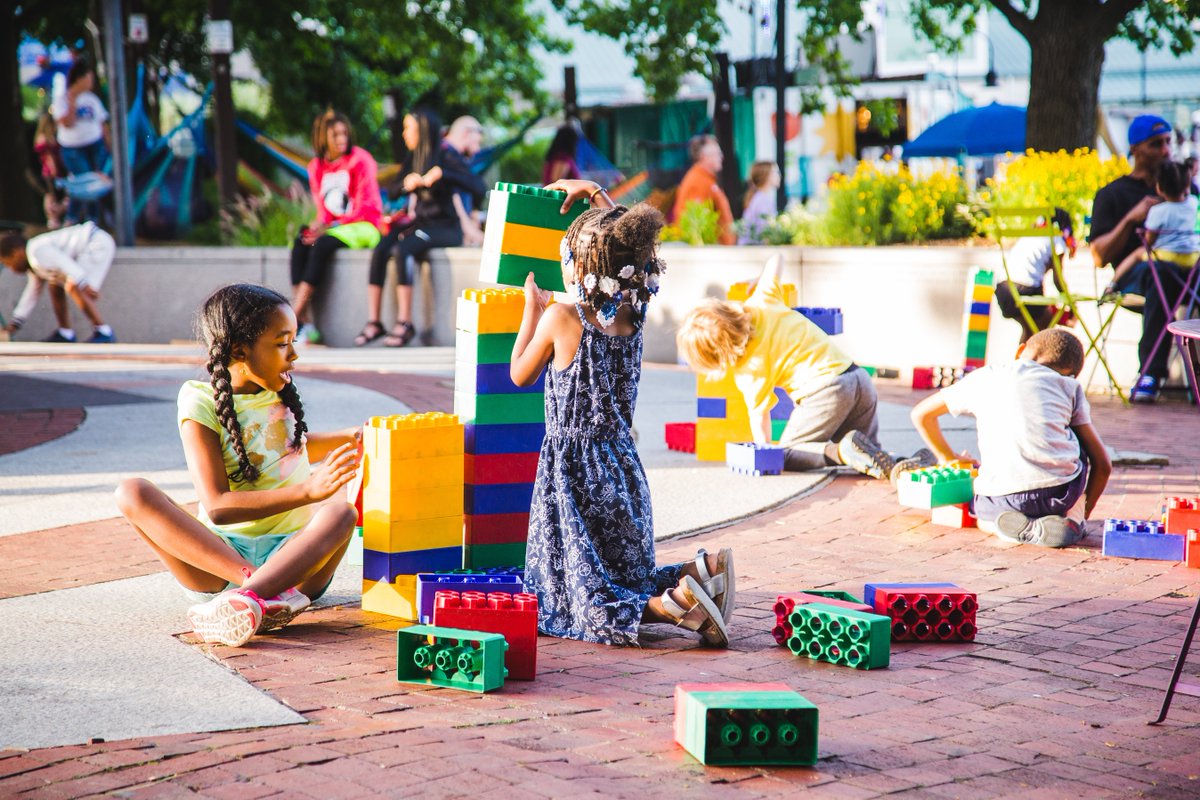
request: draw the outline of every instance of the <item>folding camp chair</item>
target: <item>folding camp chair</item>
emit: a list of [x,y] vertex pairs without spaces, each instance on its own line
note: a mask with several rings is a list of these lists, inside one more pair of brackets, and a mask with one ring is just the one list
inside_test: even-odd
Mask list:
[[[1054,209],[1050,207],[996,208],[991,209],[995,237],[1001,251],[1001,260],[1007,285],[1016,307],[1029,329],[1037,332],[1039,328],[1029,311],[1029,307],[1055,307],[1054,311],[1046,327],[1054,327],[1069,312],[1074,318],[1087,343],[1084,358],[1095,352],[1098,365],[1103,367],[1111,386],[1124,403],[1129,401],[1109,366],[1103,346],[1121,304],[1115,304],[1110,312],[1105,313],[1100,304],[1103,297],[1077,294],[1071,290],[1064,277],[1061,259],[1054,245],[1054,238],[1063,234],[1054,222]],[[1050,245],[1051,263],[1057,294],[1020,295],[1011,277],[1006,254],[1009,247],[1019,238],[1040,237],[1048,239]],[[1096,329],[1094,334],[1078,308],[1079,303],[1096,303],[1097,313]],[[1045,220],[1045,227],[1036,227],[1039,220]]]
[[[1161,262],[1180,263],[1164,254],[1158,254],[1146,238],[1147,229],[1139,228],[1138,233],[1146,252],[1147,267],[1152,279],[1153,287],[1166,313],[1166,320],[1145,362],[1152,361],[1159,348],[1165,345],[1170,349],[1171,341],[1168,337],[1167,325],[1178,318],[1182,310],[1185,318],[1190,318],[1200,306],[1200,259],[1193,263],[1184,265],[1188,270],[1178,299],[1173,305],[1168,302],[1159,269]],[[1143,364],[1134,386],[1138,385],[1146,373],[1146,365]],[[1156,231],[1161,234],[1174,231]]]

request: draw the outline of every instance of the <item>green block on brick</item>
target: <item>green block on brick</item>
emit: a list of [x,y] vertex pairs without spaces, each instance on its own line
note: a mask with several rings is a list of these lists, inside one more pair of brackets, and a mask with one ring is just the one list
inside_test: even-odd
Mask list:
[[499,221],[564,231],[589,207],[587,203],[578,201],[574,203],[567,213],[561,213],[561,207],[566,196],[565,192],[548,191],[535,187],[512,184],[498,183],[489,196],[488,215],[489,224]]
[[987,331],[968,331],[966,339],[966,348],[968,357],[975,355],[981,355],[986,352],[988,333]]
[[771,432],[772,440],[778,442],[787,425],[788,421],[786,418],[782,420],[771,420]]
[[970,502],[973,498],[973,479],[969,470],[945,467],[939,467],[910,471],[903,474],[896,483],[897,499],[900,505],[915,508],[928,509]]
[[863,604],[863,599],[856,596],[849,592],[837,590],[827,590],[803,589],[802,591],[806,594],[814,595],[854,603]]
[[454,413],[458,415],[463,423],[484,424],[513,424],[543,422],[545,418],[544,397],[543,393],[497,394],[476,395],[455,391],[454,396]]
[[510,363],[517,333],[493,334],[483,334],[462,330],[456,330],[455,339],[456,351],[455,356],[456,360],[480,364]]
[[794,631],[786,644],[793,654],[806,656],[812,659],[862,669],[874,669],[888,666],[890,659],[891,620],[885,616],[817,603],[795,607],[789,619]]
[[517,567],[525,564],[526,552],[526,543],[522,542],[512,543],[476,545],[465,545],[464,550],[464,564],[469,569],[484,569],[496,567]]
[[502,686],[507,675],[504,665],[504,656],[508,646],[503,635],[435,626],[415,625],[397,631],[397,681],[405,683],[455,688],[475,692],[487,692]]
[[973,285],[983,285],[992,286],[994,282],[994,275],[993,271],[976,268],[972,274],[972,279]]
[[511,286],[523,286],[529,272],[534,273],[536,283],[540,288],[550,291],[565,291],[560,261],[507,254],[486,250],[481,255],[481,261],[479,279],[482,281]]
[[683,695],[676,712],[684,714],[682,747],[706,765],[780,765],[813,766],[817,760],[818,734],[818,708],[796,692],[770,691],[689,691]]

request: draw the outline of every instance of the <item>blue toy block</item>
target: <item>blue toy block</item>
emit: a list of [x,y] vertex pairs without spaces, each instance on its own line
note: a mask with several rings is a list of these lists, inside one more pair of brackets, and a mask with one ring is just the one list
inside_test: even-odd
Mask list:
[[522,453],[540,451],[545,435],[545,422],[536,423],[502,424],[465,424],[465,433],[466,452],[470,454]]
[[542,371],[535,382],[531,386],[519,387],[510,378],[510,367],[508,363],[483,364],[455,361],[455,391],[470,394],[494,394],[543,393],[546,370]]
[[469,515],[520,513],[530,512],[534,483],[517,483],[515,484],[499,484],[465,485],[464,490],[464,512]]
[[875,594],[877,589],[928,589],[932,588],[961,589],[954,584],[947,582],[939,582],[937,583],[867,583],[864,587],[863,599],[865,604],[874,607]]
[[795,408],[795,404],[783,388],[777,386],[774,391],[777,401],[770,411],[770,418],[773,420],[788,420]]
[[711,418],[724,419],[726,416],[726,406],[727,402],[725,398],[719,398],[699,397],[697,400],[697,418]]
[[432,572],[445,572],[463,567],[463,547],[447,547],[432,549],[389,553],[363,548],[363,580],[393,583],[398,576]]
[[986,302],[971,302],[969,306],[969,314],[974,315],[990,316],[990,312],[991,304]]
[[1102,553],[1106,556],[1174,561],[1183,561],[1185,556],[1186,536],[1166,533],[1164,525],[1157,521],[1123,520],[1109,519],[1105,521]]
[[433,618],[435,593],[439,591],[452,591],[457,592],[478,591],[486,593],[504,593],[515,594],[525,592],[522,577],[515,574],[486,574],[492,571],[481,571],[476,574],[446,573],[422,573],[417,575],[417,601],[419,622],[430,624]]
[[781,474],[784,468],[785,448],[774,445],[730,442],[726,444],[726,464],[735,472],[756,476]]
[[797,307],[793,309],[807,318],[828,335],[836,335],[843,332],[843,320],[841,308],[809,307]]

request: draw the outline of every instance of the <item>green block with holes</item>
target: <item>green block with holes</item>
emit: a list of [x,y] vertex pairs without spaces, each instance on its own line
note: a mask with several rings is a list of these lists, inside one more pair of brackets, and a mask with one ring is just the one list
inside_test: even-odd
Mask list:
[[699,685],[692,689],[681,686],[676,689],[676,740],[692,755],[706,765],[774,765],[813,766],[817,760],[818,726],[818,708],[795,691],[703,691]]
[[796,606],[789,618],[793,631],[786,644],[794,655],[860,669],[874,669],[887,667],[890,660],[891,620],[885,616],[817,603]]
[[436,626],[415,625],[397,630],[397,681],[404,683],[454,688],[475,692],[485,692],[502,687],[508,671],[504,668],[504,658],[508,645],[503,635]]

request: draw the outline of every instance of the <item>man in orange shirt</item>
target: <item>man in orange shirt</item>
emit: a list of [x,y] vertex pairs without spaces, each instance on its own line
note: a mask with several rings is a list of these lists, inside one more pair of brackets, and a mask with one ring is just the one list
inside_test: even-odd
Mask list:
[[670,217],[672,222],[677,222],[689,201],[710,202],[719,215],[719,243],[729,245],[736,244],[736,236],[733,225],[734,221],[728,198],[718,184],[718,176],[723,164],[723,152],[715,137],[710,134],[693,137],[689,144],[689,155],[693,163],[679,185]]

